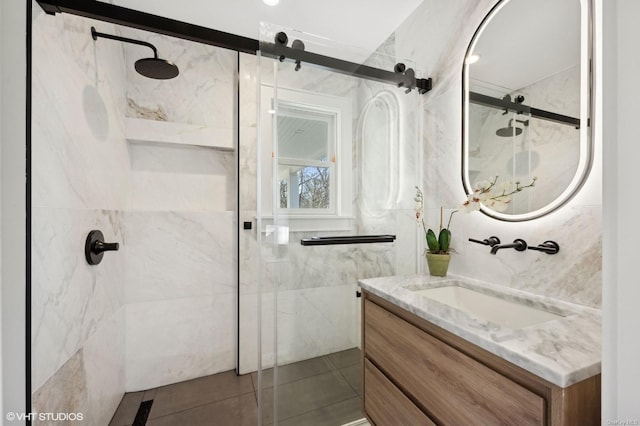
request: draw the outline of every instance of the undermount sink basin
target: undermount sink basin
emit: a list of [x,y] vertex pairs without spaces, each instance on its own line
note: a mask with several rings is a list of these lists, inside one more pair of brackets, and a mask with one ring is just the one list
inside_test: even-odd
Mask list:
[[564,317],[561,315],[545,311],[514,302],[459,286],[444,286],[435,288],[417,290],[413,292],[420,295],[447,305],[470,314],[476,317],[505,326],[511,329],[518,329]]

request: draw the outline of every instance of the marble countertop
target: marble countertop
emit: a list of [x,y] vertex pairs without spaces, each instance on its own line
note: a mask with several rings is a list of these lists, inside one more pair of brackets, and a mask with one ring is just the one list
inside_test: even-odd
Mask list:
[[[426,275],[413,275],[365,279],[358,281],[361,288],[413,313],[418,316],[560,387],[566,387],[600,373],[601,369],[601,311],[596,309],[566,302],[460,276],[434,277]],[[560,318],[518,329],[512,329],[477,317],[421,295],[413,291],[444,286],[456,285],[536,308],[560,314]]]

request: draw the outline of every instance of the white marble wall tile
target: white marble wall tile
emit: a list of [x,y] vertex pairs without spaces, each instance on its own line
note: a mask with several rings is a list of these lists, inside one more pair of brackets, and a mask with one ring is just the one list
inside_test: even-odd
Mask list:
[[[82,413],[83,418],[92,414],[84,410],[88,404],[88,398],[86,385],[86,372],[84,368],[83,351],[81,349],[75,353],[43,384],[34,391],[32,395],[32,411],[39,413]],[[39,425],[52,424],[52,422],[39,421],[39,417],[33,420],[33,424]],[[87,424],[97,424],[91,423],[87,422]]]
[[240,293],[256,293],[258,290],[259,279],[261,279],[262,288],[273,288],[273,275],[267,270],[262,271],[262,275],[259,277],[260,267],[260,252],[257,240],[256,211],[241,211],[240,213],[242,222],[247,221],[251,222],[252,230],[241,229],[239,242],[240,250],[239,268],[240,272]]
[[[421,3],[411,15],[395,30],[396,50],[395,54],[399,57],[411,59],[417,64],[417,68],[433,78],[433,89],[429,97],[440,94],[442,88],[448,88],[452,80],[457,80],[461,78],[462,64],[463,57],[469,42],[477,27],[492,7],[496,4],[498,0],[484,0],[472,2],[465,0],[428,0]],[[430,47],[425,49],[425,43]]]
[[235,173],[235,159],[233,153],[209,148],[168,144],[140,143],[129,143],[132,174],[131,186],[133,210],[213,210],[218,211],[233,210],[236,204]]
[[[240,374],[258,370],[258,356],[257,339],[258,327],[262,327],[262,368],[272,367],[276,354],[274,347],[274,322],[278,322],[278,364],[282,365],[342,350],[360,346],[360,300],[354,296],[358,285],[352,284],[338,287],[325,287],[296,290],[286,290],[278,293],[276,299],[273,292],[266,292],[261,295],[255,294],[246,294],[241,300],[241,319],[240,347],[245,349],[240,351]],[[261,303],[261,324],[257,322],[258,303]]]
[[85,376],[87,391],[87,406],[85,412],[89,418],[87,424],[104,425],[112,418],[123,396],[125,383],[125,337],[123,332],[125,325],[125,310],[123,306],[109,318],[101,323],[97,331],[88,339],[83,348],[84,356],[83,355]]
[[[123,27],[118,30],[123,36],[150,42],[157,47],[159,57],[171,61],[179,67],[180,73],[176,78],[169,80],[154,80],[139,75],[133,67],[136,60],[152,56],[150,48],[132,45],[124,45],[128,83],[127,98],[134,100],[136,104],[142,107],[154,109],[159,107],[166,113],[167,121],[210,125],[216,127],[233,128],[233,83],[237,59],[236,52],[220,48]],[[137,112],[130,108],[126,116],[135,117]]]
[[[261,353],[261,361],[263,369],[273,366],[274,354],[274,301],[273,292],[265,292],[261,294],[257,293],[249,293],[241,295],[240,302],[240,308],[239,353],[240,357],[239,368],[240,375],[259,370],[258,369],[259,350]],[[258,333],[260,329],[261,335],[261,347],[258,346]]]
[[396,243],[391,244],[387,243],[373,244],[364,246],[358,251],[357,266],[357,278],[360,279],[365,277],[386,276],[394,275],[396,270]]
[[216,150],[211,148],[195,146],[186,146],[170,144],[140,143],[130,143],[129,148],[131,168],[134,172],[149,172],[183,174],[204,175],[218,175],[234,177],[235,165],[233,159],[233,152]]
[[132,303],[171,300],[186,297],[209,297],[221,294],[233,294],[236,290],[236,253],[235,248],[236,220],[234,212],[130,212],[126,214],[125,225],[127,242],[125,254],[128,259],[126,273],[126,304]]
[[229,205],[235,204],[235,190],[229,187],[229,180],[226,176],[214,175],[185,175],[169,173],[147,172],[137,172],[132,175],[133,211],[170,211],[175,209],[185,211],[193,210],[198,211],[229,211]]
[[32,385],[36,389],[73,354],[80,349],[101,324],[123,305],[124,260],[123,251],[105,253],[102,263],[93,267],[87,263],[84,256],[85,239],[90,230],[101,229],[109,242],[119,242],[124,250],[122,215],[118,212],[33,208],[32,213],[33,237],[32,242],[32,343],[33,352]]
[[204,297],[191,297],[151,302],[129,303],[126,308],[126,391],[138,391],[233,369],[235,365],[235,316],[236,296],[232,294],[219,294],[214,296]]
[[[101,322],[98,329],[87,341],[84,346],[76,352],[45,382],[34,391],[32,399],[33,411],[40,413],[79,413],[82,417],[81,424],[98,426],[108,424],[119,404],[124,391],[124,336],[122,332],[124,324],[124,310],[120,309],[110,317]],[[42,425],[53,423],[36,418],[33,424]]]
[[279,364],[285,364],[347,349],[357,346],[357,312],[356,307],[359,301],[355,296],[357,283],[351,285],[324,287],[309,289],[285,291],[278,293],[277,311],[278,315],[278,351],[277,358]]
[[199,211],[226,212],[233,211],[229,207],[235,205],[236,192],[230,186],[229,180],[226,176],[212,175],[182,175],[167,173],[145,172],[138,172],[133,174],[132,183],[134,198],[132,211],[157,211],[161,212],[174,211]]
[[[240,230],[239,249],[239,283],[240,287],[239,310],[239,363],[238,368],[241,374],[256,371],[258,367],[258,352],[263,348],[262,353],[272,353],[268,346],[272,341],[273,323],[267,321],[274,316],[265,314],[266,308],[259,297],[259,284],[266,288],[267,275],[261,272],[260,249],[257,240],[257,163],[257,122],[258,100],[258,58],[252,55],[240,54],[240,129],[238,154],[239,160],[238,181],[240,220],[244,222],[252,222],[252,230]],[[262,327],[262,341],[259,346],[258,333],[258,326]],[[271,364],[273,359],[265,359],[265,363]],[[262,308],[264,314],[260,317],[259,313]]]
[[258,56],[242,53],[240,55],[240,73],[239,77],[240,93],[240,120],[239,122],[241,127],[257,127],[258,87]]
[[[236,161],[234,152],[192,146],[146,143],[129,143],[132,174],[132,211],[126,214],[127,246],[126,293],[128,320],[125,332],[127,336],[127,389],[137,389],[175,382],[233,368],[236,341],[225,336],[235,336],[235,304],[231,303],[213,313],[214,305],[235,296],[237,267],[236,242]],[[191,124],[219,129],[231,129],[233,124],[233,85],[237,58],[235,52],[134,30],[121,28],[122,35],[151,42],[157,46],[160,56],[174,62],[180,69],[180,75],[173,80],[155,81],[140,76],[133,69],[133,62],[146,54],[144,48],[126,46],[128,116]],[[165,308],[170,317],[188,310],[187,319],[167,326],[169,335],[181,335],[175,351],[164,347],[166,327],[155,327],[153,315],[140,322],[136,319],[146,310],[159,318]],[[210,333],[217,343],[201,342],[204,333]],[[152,348],[137,343],[141,333]],[[197,298],[209,301],[209,305],[198,305]],[[192,355],[187,352],[187,347],[193,348]],[[151,371],[160,366],[157,374]]]
[[557,73],[522,89],[529,94],[528,102],[535,107],[549,110],[573,117],[579,117],[580,113],[580,68],[578,63],[575,66]]
[[67,15],[54,19],[46,15],[39,15],[33,25],[33,136],[33,206],[116,209],[125,208],[128,202],[128,156],[124,139],[124,76],[122,52],[115,44],[95,44],[90,35],[90,26],[96,22]]
[[299,242],[301,238],[311,236],[298,233],[292,233],[286,261],[278,264],[279,274],[278,290],[282,290],[317,287],[342,286],[354,283],[357,279],[358,255],[358,249],[356,245],[303,246]]
[[397,210],[395,218],[396,242],[395,253],[394,272],[399,275],[409,274],[417,272],[417,268],[424,258],[418,244],[422,242],[424,235],[422,228],[415,220],[415,210]]
[[255,127],[242,126],[240,129],[239,168],[239,182],[238,189],[240,197],[240,210],[250,210],[255,211],[257,208],[257,170],[256,166],[257,156],[257,146],[258,140]]
[[[107,241],[124,243],[122,210],[128,207],[130,192],[129,159],[125,140],[123,119],[126,106],[124,60],[121,48],[117,43],[97,44],[91,39],[90,28],[96,21],[65,15],[54,17],[35,13],[33,22],[32,233],[32,379],[34,409],[40,412],[82,412],[87,425],[103,425],[108,423],[124,391],[123,287],[124,267],[122,252],[106,253],[101,265],[89,266],[84,257],[85,238],[91,229],[102,229]],[[113,25],[103,24],[104,29],[114,30]]]

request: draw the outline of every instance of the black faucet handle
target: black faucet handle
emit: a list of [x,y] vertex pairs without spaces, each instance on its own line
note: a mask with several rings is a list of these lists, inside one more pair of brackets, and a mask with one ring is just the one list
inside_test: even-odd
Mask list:
[[560,249],[559,244],[554,241],[548,240],[537,246],[531,246],[527,248],[531,250],[541,251],[547,254],[553,255],[554,254],[558,253]]
[[483,240],[480,240],[472,238],[468,238],[468,241],[484,245],[489,245],[489,243],[487,239]]
[[104,242],[104,234],[99,230],[91,230],[87,237],[85,244],[85,257],[89,265],[96,265],[100,263],[103,257],[105,251],[115,251],[119,250],[119,243],[108,243]]
[[119,250],[119,243],[108,243],[98,240],[93,243],[92,251],[97,254],[107,251],[115,251]]
[[484,240],[488,242],[488,245],[492,247],[501,243],[501,242],[499,238],[495,236],[491,236],[488,240]]
[[488,245],[492,247],[498,244],[500,244],[500,240],[499,238],[495,236],[491,236],[490,238],[482,240],[479,240],[471,238],[467,239],[471,242],[472,242],[484,245]]
[[524,240],[520,239],[516,239],[513,241],[514,245],[514,249],[517,251],[523,251],[527,250],[528,246],[526,242]]

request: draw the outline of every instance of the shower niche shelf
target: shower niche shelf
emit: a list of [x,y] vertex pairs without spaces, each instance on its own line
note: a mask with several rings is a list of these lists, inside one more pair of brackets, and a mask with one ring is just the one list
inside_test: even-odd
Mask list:
[[230,151],[234,151],[234,141],[232,129],[192,124],[133,118],[125,118],[125,131],[126,139],[130,142],[141,142],[164,143],[208,147],[220,150]]

